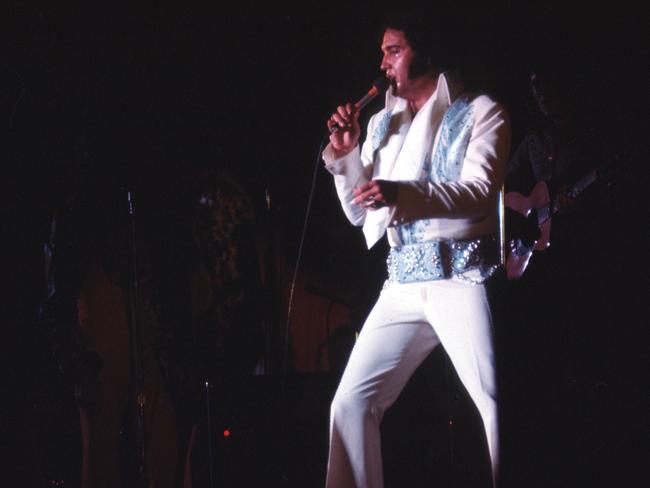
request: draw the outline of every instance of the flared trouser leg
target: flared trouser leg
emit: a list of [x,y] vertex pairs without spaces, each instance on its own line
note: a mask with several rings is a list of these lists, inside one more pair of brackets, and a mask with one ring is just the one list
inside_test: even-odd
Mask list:
[[383,488],[383,474],[379,427],[385,410],[393,404],[416,369],[433,349],[442,342],[460,377],[481,414],[486,431],[494,473],[496,468],[498,446],[493,361],[489,311],[483,287],[447,281],[386,286],[365,323],[353,350],[332,403],[330,423],[330,446],[326,486],[330,488]]

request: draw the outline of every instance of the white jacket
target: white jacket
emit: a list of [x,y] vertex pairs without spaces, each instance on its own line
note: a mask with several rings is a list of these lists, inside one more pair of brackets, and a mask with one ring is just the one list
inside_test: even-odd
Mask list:
[[[440,148],[441,120],[457,98],[446,74],[440,74],[436,89],[428,101],[413,117],[406,101],[387,92],[385,108],[371,117],[368,126],[367,137],[361,149],[357,147],[343,158],[335,159],[329,144],[323,152],[326,169],[334,175],[336,189],[344,211],[351,223],[363,226],[368,248],[372,247],[387,230],[390,246],[402,245],[405,226],[420,220],[419,240],[430,240],[439,238],[464,239],[498,233],[498,194],[501,189],[510,148],[510,124],[504,108],[486,95],[467,96],[469,118],[464,121],[469,132],[463,148],[460,173],[456,179],[445,181],[433,176],[430,167],[432,157]],[[375,210],[367,210],[352,203],[354,198],[353,189],[372,179],[385,179],[399,182],[396,205]]]

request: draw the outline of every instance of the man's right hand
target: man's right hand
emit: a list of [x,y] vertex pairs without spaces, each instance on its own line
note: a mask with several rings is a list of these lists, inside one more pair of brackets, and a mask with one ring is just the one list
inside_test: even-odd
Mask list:
[[[339,106],[337,109],[327,121],[327,126],[330,131],[330,141],[336,157],[339,158],[345,156],[357,146],[360,137],[359,112],[352,104],[349,103],[344,106]],[[338,130],[331,132],[334,126],[339,126]]]

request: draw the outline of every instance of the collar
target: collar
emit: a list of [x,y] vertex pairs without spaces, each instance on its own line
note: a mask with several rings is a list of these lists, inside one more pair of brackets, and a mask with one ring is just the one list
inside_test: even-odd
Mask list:
[[[453,71],[448,71],[439,74],[436,87],[427,104],[434,98],[434,102],[441,103],[448,108],[453,102],[462,92],[462,85],[459,81],[458,77]],[[393,113],[403,111],[409,106],[405,99],[394,95],[391,87],[386,91],[385,102],[385,108]]]

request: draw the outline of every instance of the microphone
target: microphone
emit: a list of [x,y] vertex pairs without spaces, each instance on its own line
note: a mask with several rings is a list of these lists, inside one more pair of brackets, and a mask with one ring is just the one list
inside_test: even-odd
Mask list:
[[[359,110],[363,109],[366,105],[378,95],[387,89],[389,84],[389,80],[384,76],[382,75],[375,80],[372,85],[368,92],[360,99],[354,104],[355,108]],[[330,130],[330,134],[336,132],[342,128],[338,125],[334,125]]]

